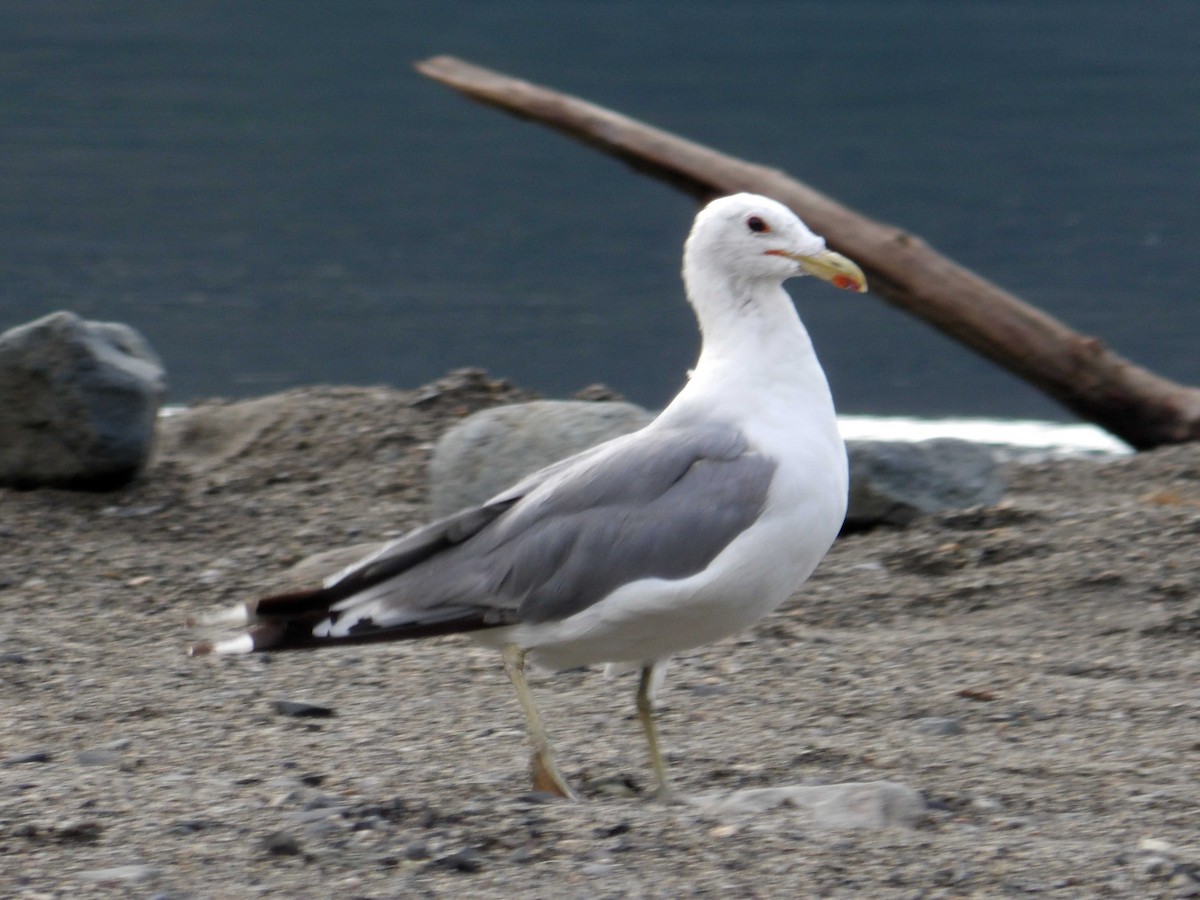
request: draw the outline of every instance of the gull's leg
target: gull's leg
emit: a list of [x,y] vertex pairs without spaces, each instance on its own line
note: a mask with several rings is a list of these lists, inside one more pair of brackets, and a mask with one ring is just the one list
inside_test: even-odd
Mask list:
[[556,794],[571,800],[578,799],[574,792],[570,789],[558,768],[554,758],[554,754],[524,674],[526,651],[513,644],[506,644],[503,649],[503,662],[505,671],[516,690],[518,698],[526,716],[528,732],[533,748],[533,757],[531,761],[534,789]]
[[657,797],[665,802],[680,802],[680,799],[669,784],[665,762],[662,757],[654,715],[652,693],[655,665],[653,663],[641,669],[636,703],[638,712],[648,744],[652,763],[658,784]]

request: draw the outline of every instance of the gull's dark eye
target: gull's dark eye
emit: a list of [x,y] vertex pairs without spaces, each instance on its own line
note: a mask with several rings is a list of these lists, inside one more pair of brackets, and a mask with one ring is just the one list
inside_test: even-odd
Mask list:
[[756,216],[750,216],[746,222],[747,226],[750,231],[756,233],[769,233],[771,230],[770,226],[760,217]]

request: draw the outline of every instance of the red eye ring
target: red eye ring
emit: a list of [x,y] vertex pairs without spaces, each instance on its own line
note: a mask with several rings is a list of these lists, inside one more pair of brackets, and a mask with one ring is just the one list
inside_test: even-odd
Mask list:
[[765,220],[758,216],[751,216],[746,220],[746,224],[749,230],[754,233],[770,233],[772,229]]

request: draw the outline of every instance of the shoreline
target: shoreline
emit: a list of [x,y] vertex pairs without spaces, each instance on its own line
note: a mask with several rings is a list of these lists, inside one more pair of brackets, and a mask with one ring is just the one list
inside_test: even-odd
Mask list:
[[[299,896],[650,896],[710,891],[732,896],[928,897],[1062,891],[1064,896],[1170,897],[1195,887],[1200,776],[1194,720],[1200,707],[1200,446],[1181,446],[1121,457],[1009,462],[1010,492],[999,506],[948,513],[841,538],[803,591],[748,633],[680,656],[663,687],[662,733],[673,775],[687,794],[802,784],[892,781],[921,791],[928,809],[917,829],[826,829],[790,808],[722,817],[653,802],[628,679],[583,670],[532,679],[567,778],[583,787],[585,802],[571,805],[529,799],[521,714],[494,653],[457,638],[320,653],[201,661],[185,658],[185,617],[279,588],[293,564],[324,549],[391,537],[423,521],[428,453],[440,432],[473,410],[531,396],[508,383],[477,376],[413,389],[313,387],[238,403],[209,402],[162,421],[159,451],[144,477],[112,494],[0,490],[0,895]],[[280,698],[328,707],[328,718],[288,718],[274,708]]]
[[[845,440],[877,440],[910,442],[946,438],[958,439],[990,446],[1005,458],[1039,458],[1043,456],[1093,456],[1099,458],[1124,456],[1135,452],[1129,445],[1099,427],[1090,423],[1027,419],[998,419],[982,417],[949,416],[928,418],[906,415],[845,414],[838,417]],[[255,398],[229,399],[215,398],[192,404],[166,404],[159,411],[159,421],[181,415],[198,406],[214,402],[229,404],[246,402],[286,393],[282,391]],[[290,390],[321,389],[325,385]],[[611,395],[609,390],[601,386],[599,390]]]

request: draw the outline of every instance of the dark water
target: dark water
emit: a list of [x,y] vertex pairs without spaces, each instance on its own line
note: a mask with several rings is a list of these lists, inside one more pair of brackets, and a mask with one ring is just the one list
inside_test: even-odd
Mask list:
[[[556,396],[600,380],[651,406],[671,396],[696,350],[696,336],[678,279],[678,255],[694,208],[687,198],[549,132],[469,103],[411,72],[412,60],[447,52],[572,92],[744,157],[783,168],[861,211],[911,229],[951,256],[1169,377],[1200,383],[1200,296],[1200,10],[1194,0],[781,2],[491,3],[4,0],[0,7],[0,328],[61,308],[136,325],[165,357],[177,402],[208,395],[245,395],[313,382],[419,384],[459,365],[479,365]],[[1062,417],[1050,401],[880,302],[793,282],[844,412]]]

